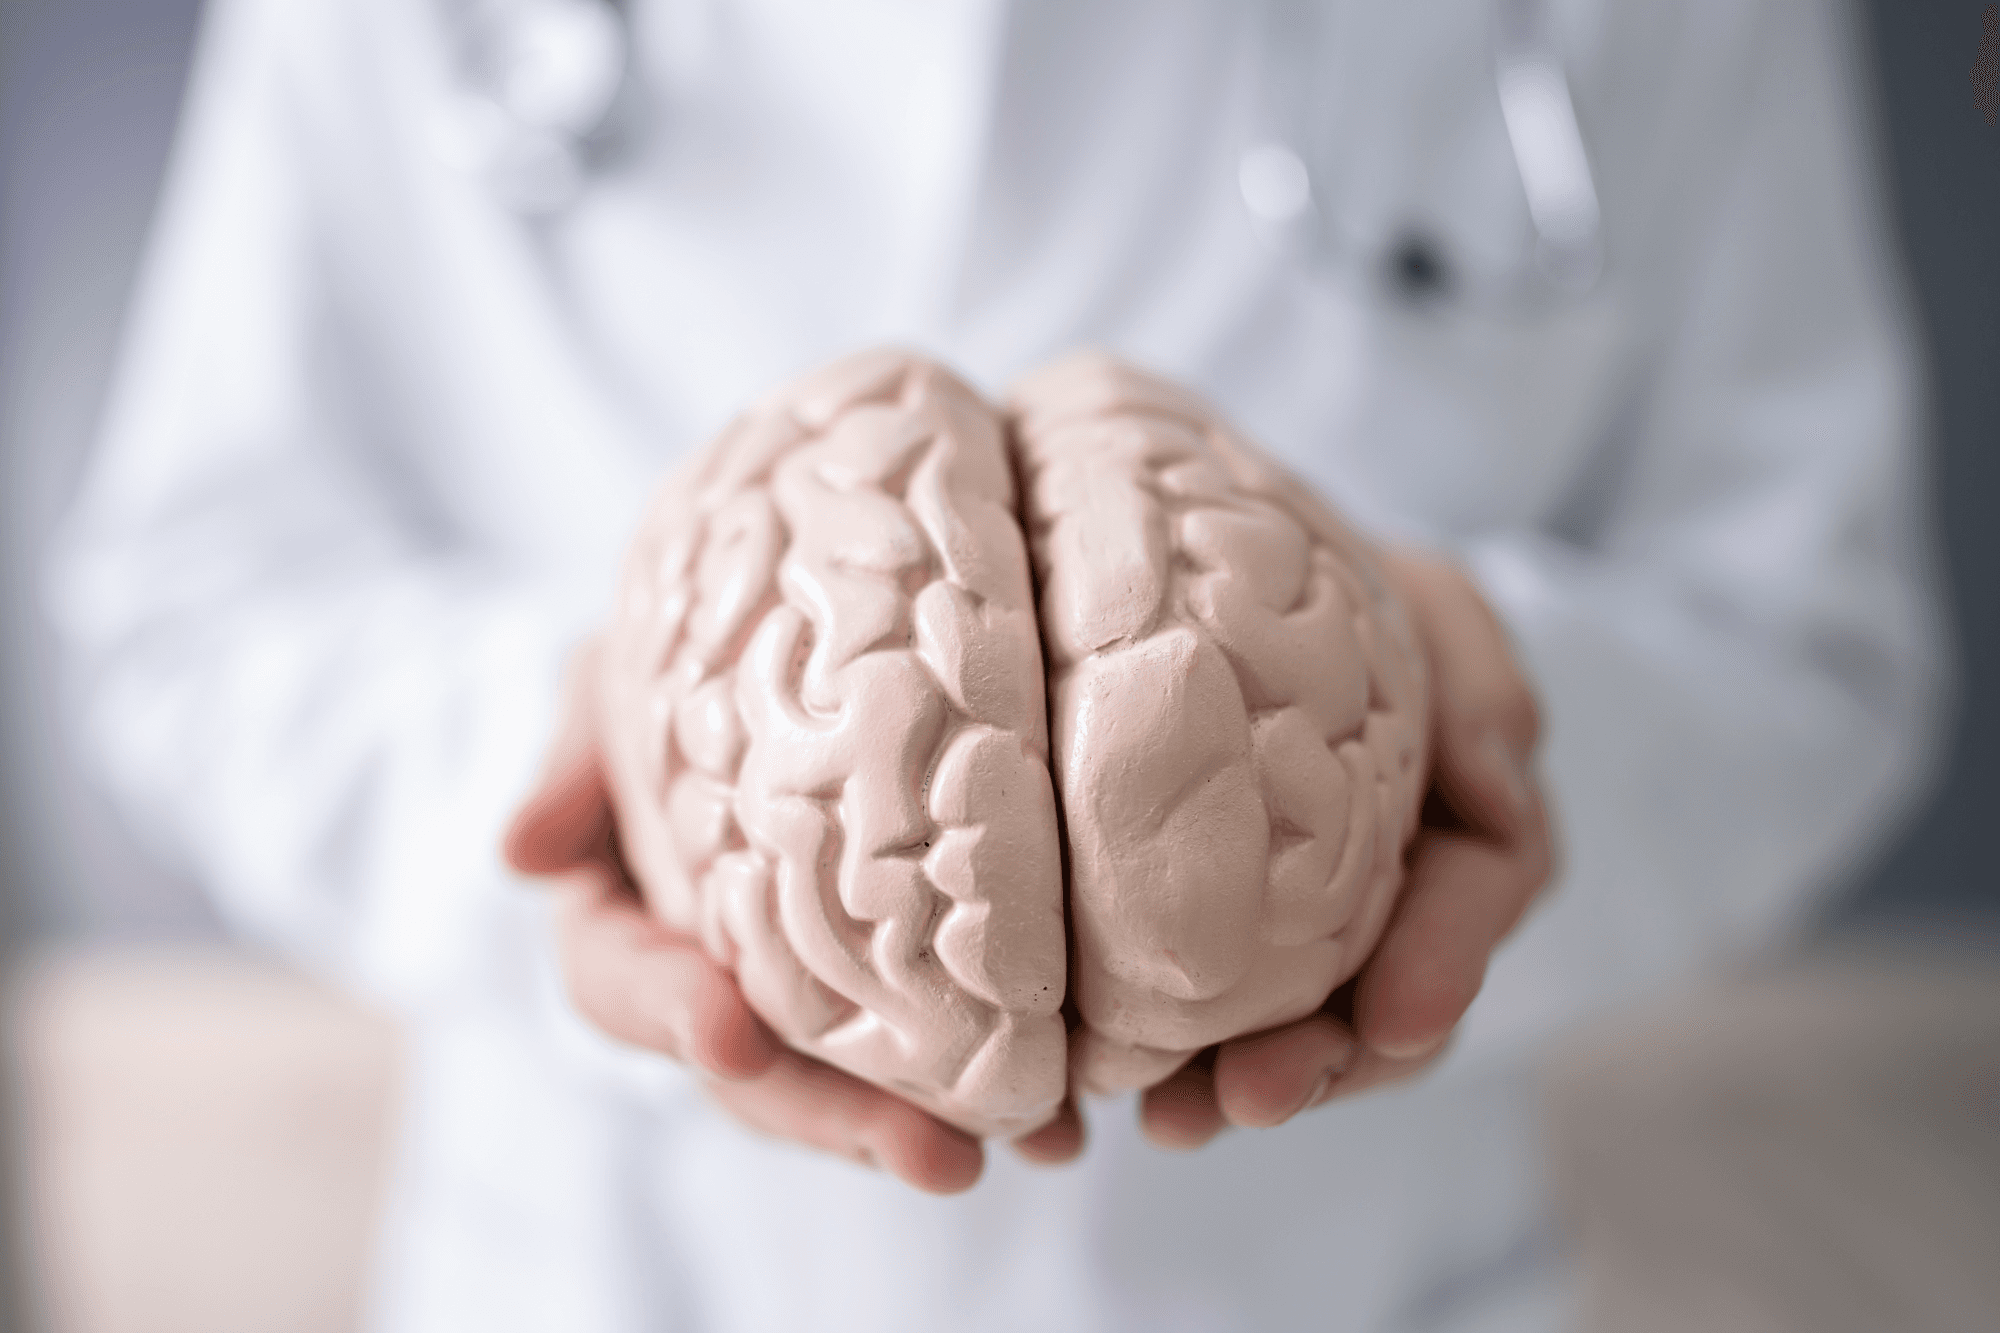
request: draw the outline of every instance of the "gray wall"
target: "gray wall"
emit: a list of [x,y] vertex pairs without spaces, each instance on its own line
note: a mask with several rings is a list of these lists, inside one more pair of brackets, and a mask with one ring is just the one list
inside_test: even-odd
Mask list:
[[[187,895],[146,891],[131,915],[114,908],[116,885],[167,883],[143,865],[85,794],[63,753],[52,713],[53,661],[32,612],[31,561],[70,486],[92,423],[124,296],[164,156],[197,4],[192,0],[0,0],[0,983],[26,937],[94,922],[198,922],[202,914]],[[18,1263],[14,1140],[0,1132],[0,1333],[29,1327],[28,1299]],[[11,1121],[10,1058],[0,1049],[0,1131]]]
[[170,138],[199,0],[0,0],[0,803],[0,894],[7,938],[49,932],[113,935],[177,934],[202,931],[208,916],[197,895],[147,865],[94,798],[63,743],[56,662],[36,609],[38,552],[74,484],[94,423],[126,296]]
[[1869,8],[1897,216],[1928,339],[1934,391],[1936,501],[1958,619],[1964,684],[1954,749],[1941,791],[1876,876],[1839,914],[1842,925],[1901,925],[1938,919],[1975,922],[1989,930],[2000,920],[2000,840],[1994,834],[2000,807],[2000,634],[2000,351],[2000,127],[1988,126],[1974,108],[1970,72],[1981,31],[1981,4],[1970,0],[1876,0]]

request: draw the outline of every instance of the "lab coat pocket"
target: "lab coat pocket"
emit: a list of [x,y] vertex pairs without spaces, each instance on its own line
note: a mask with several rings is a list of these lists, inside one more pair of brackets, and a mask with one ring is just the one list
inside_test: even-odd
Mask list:
[[1341,432],[1384,494],[1422,502],[1444,535],[1463,535],[1490,528],[1540,523],[1560,505],[1578,468],[1607,429],[1618,395],[1616,387],[1625,327],[1615,291],[1606,286],[1581,299],[1534,311],[1428,310],[1377,302],[1361,316],[1359,392]]
[[[1287,263],[1322,365],[1341,367],[1338,386],[1320,405],[1321,432],[1344,486],[1395,512],[1424,513],[1448,536],[1547,517],[1613,409],[1626,324],[1617,271],[1598,273],[1597,259],[1617,260],[1615,238],[1599,236],[1595,189],[1571,119],[1565,153],[1522,155],[1510,128],[1502,86],[1509,66],[1487,8],[1473,0],[1434,0],[1446,40],[1411,44],[1371,8],[1341,8],[1339,23],[1300,35],[1293,52],[1273,46],[1274,84],[1299,90],[1271,106],[1276,139],[1296,145],[1291,222],[1259,224]],[[1550,219],[1530,209],[1529,179],[1548,197],[1551,159],[1562,182],[1581,201],[1587,265],[1552,268]],[[1267,148],[1245,158],[1245,203],[1260,218],[1257,165],[1291,150]],[[1557,68],[1553,31],[1541,31],[1528,54],[1544,73]],[[1317,52],[1302,66],[1296,49]]]

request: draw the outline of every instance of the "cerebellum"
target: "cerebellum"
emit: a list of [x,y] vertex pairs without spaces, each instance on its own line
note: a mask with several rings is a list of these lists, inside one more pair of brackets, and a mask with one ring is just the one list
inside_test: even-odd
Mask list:
[[980,1134],[1020,1134],[1049,1118],[1069,1085],[1102,1092],[1152,1084],[1206,1044],[1308,1014],[1365,959],[1393,902],[1423,780],[1423,661],[1364,541],[1188,393],[1101,356],[1074,357],[1022,382],[1005,417],[940,366],[905,353],[877,352],[845,360],[772,396],[742,416],[664,488],[632,549],[602,664],[607,756],[624,854],[654,913],[735,970],[747,1000],[784,1040]]

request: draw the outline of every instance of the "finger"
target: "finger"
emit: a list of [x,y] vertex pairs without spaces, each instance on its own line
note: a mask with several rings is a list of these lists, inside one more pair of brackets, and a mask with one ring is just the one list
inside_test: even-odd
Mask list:
[[1142,1129],[1148,1139],[1158,1147],[1182,1151],[1200,1148],[1228,1126],[1216,1098],[1213,1071],[1208,1063],[1198,1059],[1143,1093],[1140,1112]]
[[1470,577],[1460,567],[1443,560],[1397,552],[1389,560],[1416,614],[1419,629],[1437,660],[1434,682],[1446,711],[1499,733],[1511,750],[1524,757],[1532,753],[1540,733],[1540,717],[1533,691],[1519,668],[1511,639]]
[[959,1193],[973,1186],[983,1170],[984,1152],[977,1140],[921,1111],[914,1105],[811,1058],[786,1049],[767,1072],[749,1081],[710,1083],[709,1090],[719,1103],[749,1126],[773,1137],[805,1144],[855,1162],[884,1169],[914,1187],[935,1194]]
[[1450,811],[1464,826],[1495,840],[1514,839],[1534,831],[1543,801],[1530,763],[1519,756],[1498,730],[1470,724],[1437,711],[1433,716],[1437,734],[1434,740],[1432,781]]
[[615,1039],[693,1063],[725,1080],[753,1077],[767,1070],[779,1055],[780,1044],[748,1007],[733,976],[710,958],[698,943],[665,928],[624,885],[607,861],[565,875],[558,885],[558,929],[563,967],[574,1005],[585,1018]]
[[1491,953],[1517,922],[1549,874],[1546,837],[1527,836],[1522,845],[1501,845],[1470,835],[1428,832],[1419,835],[1403,893],[1387,931],[1358,981],[1355,996],[1356,1033],[1369,1048],[1393,1059],[1422,1059],[1439,1050],[1480,989]]
[[592,854],[608,835],[612,824],[609,797],[603,777],[596,706],[596,681],[600,644],[594,636],[576,648],[567,666],[562,691],[561,714],[540,774],[516,813],[502,844],[507,864],[524,874],[549,874],[570,868]]
[[503,842],[503,855],[508,865],[522,874],[545,875],[571,870],[601,850],[612,833],[613,817],[598,753],[594,747],[574,753],[545,770],[534,789],[515,814]]
[[1346,1027],[1327,1015],[1317,1014],[1289,1025],[1225,1042],[1219,1049],[1214,1068],[1214,1087],[1220,1111],[1229,1124],[1260,1128],[1280,1125],[1316,1101],[1355,1060],[1358,1044]]
[[1476,827],[1499,836],[1511,835],[1533,818],[1531,759],[1541,731],[1539,708],[1506,632],[1468,576],[1448,562],[1405,554],[1392,555],[1389,563],[1412,609],[1431,665],[1437,781],[1453,808]]
[[1439,1061],[1449,1047],[1448,1043],[1418,1058],[1393,1058],[1363,1046],[1351,1065],[1308,1102],[1306,1109],[1310,1110],[1334,1100],[1407,1081],[1425,1072]]
[[577,645],[565,665],[561,692],[562,706],[556,730],[549,749],[548,762],[552,766],[571,760],[582,752],[597,750],[599,719],[597,704],[599,671],[602,654],[602,638],[594,634]]
[[1012,1141],[1015,1151],[1024,1159],[1036,1165],[1051,1166],[1066,1164],[1081,1155],[1085,1142],[1085,1127],[1077,1105],[1073,1099],[1066,1099],[1049,1122],[1037,1129]]

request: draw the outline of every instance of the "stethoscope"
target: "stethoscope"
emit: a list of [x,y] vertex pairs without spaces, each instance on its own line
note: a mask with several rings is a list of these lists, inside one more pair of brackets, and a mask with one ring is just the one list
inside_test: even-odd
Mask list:
[[631,75],[631,34],[627,0],[441,0],[443,25],[458,78],[448,103],[440,109],[432,137],[438,152],[455,166],[479,178],[498,199],[523,217],[544,218],[561,212],[579,196],[610,134],[612,113]]
[[1493,78],[1506,138],[1527,208],[1530,242],[1518,263],[1496,270],[1455,263],[1435,230],[1407,218],[1388,234],[1365,235],[1332,204],[1340,195],[1326,178],[1332,174],[1303,136],[1316,121],[1312,99],[1319,81],[1311,62],[1322,48],[1313,29],[1329,8],[1312,0],[1265,0],[1263,34],[1271,135],[1242,153],[1237,187],[1261,240],[1315,277],[1369,295],[1387,294],[1409,306],[1527,312],[1577,300],[1594,289],[1604,262],[1598,194],[1567,78],[1543,0],[1495,0],[1492,27]]
[[[1481,276],[1453,262],[1435,235],[1410,227],[1388,238],[1350,235],[1328,203],[1337,196],[1303,137],[1313,82],[1311,25],[1326,7],[1311,0],[1266,0],[1264,33],[1273,107],[1269,134],[1240,154],[1237,185],[1253,227],[1266,245],[1320,277],[1386,291],[1409,304],[1531,309],[1582,297],[1596,285],[1604,266],[1599,198],[1565,70],[1553,37],[1545,0],[1495,0],[1492,29],[1493,75],[1506,135],[1525,200],[1532,236],[1528,254],[1502,274]],[[574,202],[609,137],[614,109],[632,76],[630,0],[441,0],[459,71],[458,92],[436,136],[442,151],[524,217],[548,217]]]

